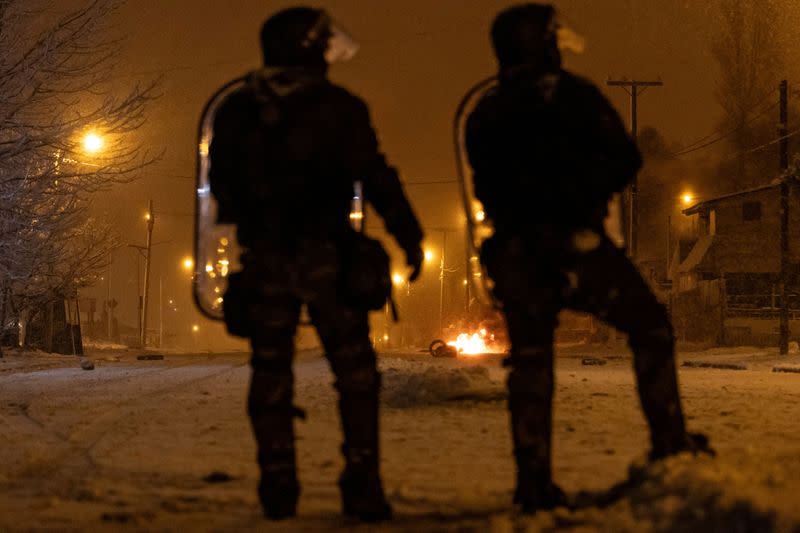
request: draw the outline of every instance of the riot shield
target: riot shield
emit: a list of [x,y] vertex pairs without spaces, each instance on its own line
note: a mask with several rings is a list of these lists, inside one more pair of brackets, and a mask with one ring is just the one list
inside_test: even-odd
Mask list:
[[217,224],[217,203],[211,192],[209,177],[210,165],[209,151],[214,133],[213,129],[215,117],[220,106],[230,94],[244,86],[247,78],[242,77],[229,82],[214,94],[204,108],[199,127],[198,139],[194,252],[193,295],[198,309],[207,317],[216,320],[223,320],[223,298],[227,288],[229,275],[240,268],[239,259],[240,251],[236,238],[236,226],[228,224]]
[[485,268],[480,259],[479,251],[483,242],[494,234],[494,230],[474,192],[473,174],[466,154],[466,120],[475,106],[497,83],[497,77],[492,77],[480,82],[467,93],[457,109],[454,124],[454,142],[457,176],[466,217],[467,229],[466,248],[468,283],[478,301],[499,307],[499,303],[493,297],[491,287],[492,283],[486,274]]

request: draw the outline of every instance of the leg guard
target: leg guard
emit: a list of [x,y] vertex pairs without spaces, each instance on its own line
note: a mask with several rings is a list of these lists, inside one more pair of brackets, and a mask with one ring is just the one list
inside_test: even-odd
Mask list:
[[273,519],[281,519],[294,516],[299,495],[299,485],[297,479],[293,419],[297,412],[292,406],[293,393],[293,377],[291,369],[291,352],[261,348],[256,345],[252,362],[253,372],[248,401],[248,410],[258,449],[258,462],[261,472],[261,479],[259,485],[259,495],[266,517]]
[[639,395],[643,411],[650,427],[652,446],[651,458],[657,459],[683,451],[687,445],[687,437],[678,386],[674,350],[674,335],[668,320],[665,315],[660,324],[641,330],[636,329],[630,332],[630,345],[634,355],[634,366],[637,379]]
[[552,425],[552,399],[554,387],[553,360],[553,348],[550,346],[538,348],[524,348],[513,351],[511,357],[503,363],[511,368],[508,378],[509,406],[514,450],[517,466],[517,486],[513,502],[521,505],[524,512],[532,513],[540,509],[551,509],[564,502],[563,493],[552,482],[551,457]]
[[380,376],[376,368],[376,356],[368,341],[343,346],[329,355],[336,378],[336,387],[339,393],[339,405],[344,438],[342,449],[346,465],[339,482],[342,496],[344,514],[355,516],[365,521],[379,521],[391,518],[391,509],[385,498],[380,476],[379,429],[378,402],[379,398]]

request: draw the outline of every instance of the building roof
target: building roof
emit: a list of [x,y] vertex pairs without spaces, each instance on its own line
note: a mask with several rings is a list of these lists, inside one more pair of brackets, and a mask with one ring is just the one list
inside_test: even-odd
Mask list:
[[682,211],[683,214],[688,215],[693,215],[705,210],[718,203],[727,200],[737,197],[752,194],[779,187],[781,183],[781,179],[777,179],[768,184],[724,195],[706,200],[698,203]]

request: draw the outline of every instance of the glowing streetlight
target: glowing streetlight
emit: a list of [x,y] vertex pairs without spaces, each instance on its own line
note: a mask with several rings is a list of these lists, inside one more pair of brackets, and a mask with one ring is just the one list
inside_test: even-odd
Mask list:
[[683,204],[684,205],[688,207],[694,203],[695,199],[692,194],[687,192],[682,195],[681,200]]
[[406,281],[402,275],[398,273],[397,273],[393,275],[392,279],[393,283],[397,286],[402,286]]
[[183,259],[182,264],[183,269],[187,271],[192,271],[194,267],[194,261],[191,257],[187,257]]
[[100,152],[103,148],[105,144],[104,140],[96,133],[90,131],[83,139],[83,145],[84,149],[87,153],[94,154]]
[[424,253],[424,255],[425,261],[429,262],[433,261],[434,257],[434,255],[433,251],[429,250],[425,250]]
[[194,333],[198,333],[200,329],[199,325],[195,324],[192,327],[192,332]]

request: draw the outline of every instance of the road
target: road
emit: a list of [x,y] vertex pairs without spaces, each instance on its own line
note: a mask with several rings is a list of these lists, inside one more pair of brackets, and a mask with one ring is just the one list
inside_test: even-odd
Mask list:
[[[74,361],[19,364],[0,363],[0,531],[58,530],[63,531],[345,531],[357,526],[340,518],[336,479],[341,466],[338,450],[340,439],[330,375],[322,358],[306,356],[297,361],[297,403],[308,411],[308,422],[298,424],[298,451],[303,489],[299,519],[276,525],[262,521],[255,497],[255,449],[245,415],[245,396],[249,373],[246,354],[207,355],[168,355],[164,361],[137,361],[134,356],[96,357],[97,369],[83,372]],[[514,471],[502,392],[503,373],[497,357],[439,361],[419,355],[388,355],[381,360],[387,389],[382,421],[386,487],[399,519],[379,531],[513,531],[515,525],[541,529],[638,531],[646,524],[654,530],[672,530],[703,509],[705,524],[748,523],[757,531],[800,531],[800,513],[796,504],[800,488],[800,374],[773,374],[775,359],[770,353],[718,352],[697,355],[711,361],[745,361],[747,371],[682,368],[681,379],[690,426],[708,431],[720,455],[716,460],[684,458],[655,476],[650,488],[607,510],[560,511],[521,521],[509,506]],[[628,465],[643,456],[648,439],[638,406],[629,360],[601,353],[605,366],[583,366],[579,351],[559,358],[554,435],[556,479],[573,494],[582,489],[601,490],[626,477]]]

